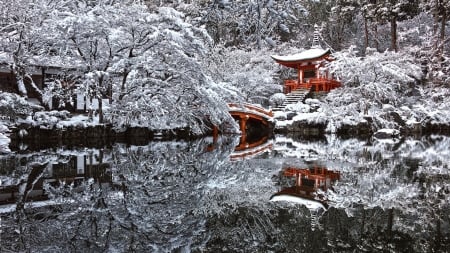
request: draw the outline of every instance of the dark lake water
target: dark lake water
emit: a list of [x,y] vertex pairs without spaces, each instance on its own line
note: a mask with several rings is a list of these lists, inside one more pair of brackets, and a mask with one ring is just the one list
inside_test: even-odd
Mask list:
[[389,141],[350,139],[340,139],[330,136],[315,139],[281,136],[241,144],[239,136],[227,136],[214,141],[210,138],[190,142],[182,141],[157,141],[140,146],[119,143],[98,147],[55,147],[37,150],[24,144],[11,155],[0,156],[0,252],[446,252],[450,245],[449,233],[450,211],[450,138],[445,136],[430,136]]

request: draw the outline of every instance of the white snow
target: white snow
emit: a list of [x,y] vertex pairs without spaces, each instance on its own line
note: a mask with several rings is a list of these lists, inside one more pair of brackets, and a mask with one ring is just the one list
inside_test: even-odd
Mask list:
[[283,56],[275,55],[270,56],[275,60],[279,61],[283,61],[288,62],[306,60],[310,60],[318,58],[330,52],[330,50],[329,49],[325,50],[321,48],[314,48],[307,50],[297,54]]
[[[276,120],[275,124],[277,128],[278,127],[282,127],[286,126],[291,125],[295,122],[299,122],[304,121],[308,123],[309,124],[314,124],[325,123],[327,120],[326,114],[325,114],[321,112],[314,112],[312,113],[299,113],[290,120]],[[282,112],[278,111],[274,114],[274,119],[281,118],[286,118],[286,112]],[[303,109],[304,107],[299,106]]]
[[400,133],[400,131],[396,129],[381,129],[376,132],[377,133],[388,135],[394,137],[399,135]]
[[322,209],[326,209],[324,205],[318,201],[316,201],[308,199],[295,196],[293,196],[285,194],[280,194],[282,195],[276,195],[271,198],[271,201],[284,201],[299,204],[306,206],[308,209],[313,210]]

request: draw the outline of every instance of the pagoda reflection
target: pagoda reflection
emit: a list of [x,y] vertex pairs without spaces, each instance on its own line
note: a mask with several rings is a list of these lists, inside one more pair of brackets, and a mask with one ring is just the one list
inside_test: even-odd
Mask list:
[[327,199],[319,192],[324,192],[331,188],[334,182],[340,178],[340,173],[328,169],[324,167],[316,166],[304,168],[289,167],[285,168],[280,174],[281,190],[270,197],[271,201],[287,201],[301,204],[306,206],[307,208],[315,210],[320,209],[328,209]]

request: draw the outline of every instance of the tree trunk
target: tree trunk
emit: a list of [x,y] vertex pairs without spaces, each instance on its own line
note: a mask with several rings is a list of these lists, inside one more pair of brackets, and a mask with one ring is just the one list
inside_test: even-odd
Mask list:
[[258,50],[261,49],[262,45],[261,41],[262,37],[261,32],[261,5],[260,1],[257,1],[258,6],[257,9],[257,14],[258,18],[257,25],[257,44]]
[[98,99],[98,107],[99,119],[99,123],[102,124],[104,120],[102,106],[102,98],[101,95]]
[[119,100],[122,100],[123,96],[125,95],[126,87],[127,78],[130,71],[127,68],[125,71],[124,69],[123,75],[121,87],[121,91],[119,96]]
[[[103,114],[102,105],[103,93],[99,91],[98,90],[98,95],[97,100],[98,98],[98,105],[99,123],[102,124],[103,122]],[[99,87],[103,87],[104,82],[103,84],[104,79],[103,74],[99,77]]]
[[443,55],[444,51],[445,34],[447,18],[447,13],[445,9],[443,11],[442,9],[441,25],[440,30],[440,34],[439,51],[440,55]]
[[438,33],[439,27],[439,14],[440,10],[439,5],[439,1],[437,0],[434,1],[433,12],[434,21],[433,26],[433,37],[434,41],[433,42],[433,46],[434,54],[436,55],[438,51],[439,43]]
[[374,39],[375,47],[378,52],[380,51],[379,48],[378,33],[378,25],[375,23],[373,30],[374,30]]
[[364,49],[365,51],[367,47],[368,49],[369,43],[369,34],[368,23],[368,19],[366,18],[364,18],[364,26],[365,36],[364,45]]
[[395,16],[393,16],[390,21],[391,31],[391,50],[397,52],[398,49],[397,44],[397,17]]

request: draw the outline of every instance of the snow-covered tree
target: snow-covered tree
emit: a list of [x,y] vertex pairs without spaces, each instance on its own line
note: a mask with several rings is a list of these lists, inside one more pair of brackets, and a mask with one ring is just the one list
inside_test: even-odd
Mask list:
[[349,41],[352,36],[356,31],[356,27],[359,10],[359,6],[357,2],[353,0],[341,0],[337,1],[331,1],[335,3],[332,5],[331,12],[328,24],[329,28],[327,30],[328,32],[327,37],[335,50],[339,50],[342,49],[343,43]]
[[218,124],[227,119],[226,106],[211,87],[216,85],[203,72],[198,60],[205,52],[210,39],[206,32],[185,22],[183,14],[168,7],[162,7],[150,10],[144,5],[131,1],[119,2],[102,1],[98,2],[79,3],[66,10],[52,12],[52,20],[44,24],[45,28],[52,31],[50,38],[53,47],[72,57],[81,64],[79,68],[81,88],[89,98],[98,99],[100,122],[102,122],[102,98],[108,96],[112,101],[111,110],[107,112],[107,119],[120,128],[132,125],[147,126],[153,128],[191,127],[197,133],[204,130],[204,123],[209,120]]
[[113,43],[110,39],[110,35],[116,28],[112,22],[117,18],[121,16],[120,10],[127,10],[127,5],[112,5],[105,1],[99,1],[98,3],[86,2],[81,2],[68,6],[68,8],[61,8],[52,12],[51,19],[46,22],[41,29],[51,31],[51,35],[47,34],[44,35],[51,44],[49,46],[53,50],[57,50],[59,54],[64,57],[69,57],[78,63],[77,70],[79,74],[79,78],[80,88],[89,100],[98,99],[99,109],[99,121],[103,123],[102,98],[111,90],[108,69],[111,66],[114,52]]
[[276,63],[270,58],[271,52],[266,50],[256,51],[248,51],[232,48],[216,47],[212,52],[210,57],[206,58],[204,63],[210,72],[210,76],[218,82],[222,83],[221,85],[228,88],[228,92],[223,98],[228,102],[242,101],[259,104],[267,106],[269,97],[273,94],[281,91],[281,86],[274,77],[278,68]]
[[378,26],[381,24],[390,23],[390,44],[389,48],[394,51],[398,51],[397,24],[398,21],[413,17],[418,14],[418,1],[394,0],[375,0],[373,1],[360,1],[361,10],[365,19],[365,47],[369,47],[369,21],[373,26],[374,40],[375,44],[375,48],[379,49]]
[[[344,84],[345,88],[332,91],[326,98],[327,103],[326,107],[323,111],[330,114],[332,120],[337,127],[343,124],[355,124],[367,121],[363,118],[369,115],[373,117],[373,124],[377,129],[382,128],[399,128],[404,127],[405,122],[410,120],[414,121],[406,108],[412,108],[420,95],[420,88],[419,83],[422,78],[421,70],[420,66],[411,55],[402,52],[396,53],[388,51],[379,54],[375,49],[368,50],[366,57],[359,57],[353,47],[349,49],[335,54],[336,60],[331,63],[330,67],[334,73]],[[403,116],[401,120],[391,120],[392,117],[391,112],[398,108],[403,108],[406,107],[404,113],[396,112]],[[424,118],[418,117],[415,122],[420,122]]]
[[114,102],[108,115],[108,119],[118,126],[128,126],[132,124],[162,129],[175,127],[179,128],[190,127],[193,132],[199,133],[205,130],[205,122],[212,121],[215,125],[232,118],[226,113],[228,109],[218,93],[221,89],[205,74],[200,63],[200,58],[205,54],[209,41],[209,37],[204,30],[195,27],[183,21],[184,15],[171,8],[163,7],[157,9],[157,13],[151,13],[139,12],[139,6],[136,6],[135,20],[131,23],[127,20],[130,15],[124,15],[123,24],[131,24],[131,27],[124,26],[121,31],[113,35],[118,39],[122,38],[122,45],[115,50],[114,63],[111,67],[112,72],[121,74],[120,81],[120,92],[113,94]]
[[202,14],[202,22],[216,43],[220,43],[226,46],[231,46],[251,48],[256,48],[260,49],[264,45],[271,47],[275,45],[277,41],[287,41],[296,37],[303,28],[302,22],[307,12],[303,5],[297,1],[286,1],[259,0],[255,1],[212,1],[204,10]]
[[447,78],[450,72],[449,53],[448,41],[449,41],[446,34],[447,23],[450,15],[450,2],[443,0],[435,0],[431,1],[421,1],[422,10],[432,15],[434,21],[432,25],[432,32],[429,36],[429,42],[423,50],[427,54],[425,61],[427,65],[429,77],[434,83],[447,84],[449,83],[449,79]]
[[440,53],[443,53],[444,46],[446,42],[445,36],[445,30],[447,26],[447,21],[449,20],[450,12],[450,2],[445,0],[434,0],[430,1],[421,1],[421,6],[423,10],[431,14],[434,18],[433,30],[435,37],[435,41],[434,46],[435,50],[439,49]]
[[11,57],[9,64],[12,71],[17,81],[18,92],[26,98],[28,94],[25,83],[29,83],[36,93],[42,95],[40,89],[33,81],[30,71],[31,59],[35,56],[40,56],[42,52],[35,46],[36,42],[35,36],[36,34],[34,28],[40,25],[47,16],[47,12],[43,7],[32,0],[19,0],[15,1],[1,1],[2,7],[0,11],[0,49]]

